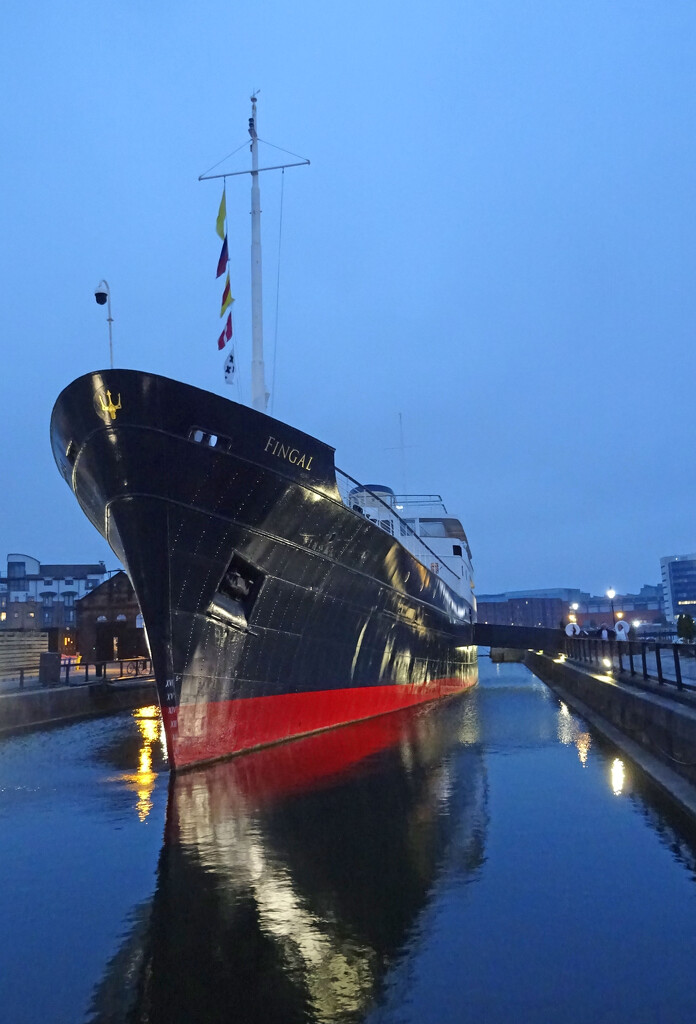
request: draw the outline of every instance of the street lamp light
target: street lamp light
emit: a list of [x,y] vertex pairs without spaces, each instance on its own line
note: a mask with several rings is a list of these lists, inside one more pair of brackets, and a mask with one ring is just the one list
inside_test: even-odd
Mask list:
[[614,605],[613,600],[616,595],[616,591],[612,588],[611,588],[606,591],[606,595],[610,601],[612,616],[612,625],[615,626],[616,620],[614,610]]
[[97,304],[102,305],[107,304],[107,318],[109,334],[110,365],[113,370],[112,324],[113,320],[111,313],[110,291],[108,283],[105,279],[102,279],[97,286],[94,293]]

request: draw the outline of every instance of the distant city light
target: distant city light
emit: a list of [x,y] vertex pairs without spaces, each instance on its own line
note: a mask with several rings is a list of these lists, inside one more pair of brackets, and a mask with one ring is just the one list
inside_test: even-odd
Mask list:
[[612,588],[611,588],[606,591],[606,595],[609,599],[610,601],[613,600],[616,595],[616,591]]
[[611,669],[612,665],[612,661],[608,658],[607,659],[606,657],[602,659],[604,667]]

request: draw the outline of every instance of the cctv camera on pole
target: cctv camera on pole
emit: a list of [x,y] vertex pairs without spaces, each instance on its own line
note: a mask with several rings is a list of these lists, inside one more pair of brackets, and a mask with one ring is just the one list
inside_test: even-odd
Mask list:
[[110,292],[107,280],[101,280],[95,289],[95,299],[98,305],[102,305],[107,304],[107,318],[109,333],[110,365],[113,370],[112,324],[113,320],[111,313]]

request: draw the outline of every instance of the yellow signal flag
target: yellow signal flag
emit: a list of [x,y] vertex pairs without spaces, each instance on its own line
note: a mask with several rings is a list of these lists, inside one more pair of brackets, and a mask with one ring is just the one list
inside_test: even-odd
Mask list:
[[228,270],[222,298],[222,302],[220,314],[221,318],[227,310],[235,300],[231,295],[230,278]]
[[225,235],[226,205],[226,195],[224,187],[216,223],[216,231],[220,238],[224,239]]

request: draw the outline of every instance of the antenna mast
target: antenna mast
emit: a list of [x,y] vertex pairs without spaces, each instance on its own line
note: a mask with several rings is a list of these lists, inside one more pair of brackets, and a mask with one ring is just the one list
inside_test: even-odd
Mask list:
[[251,149],[252,163],[251,176],[252,180],[251,195],[251,300],[252,322],[252,379],[251,398],[253,408],[265,413],[269,395],[266,389],[263,350],[262,264],[261,255],[260,197],[258,159],[258,138],[256,126],[256,92],[251,97],[252,108],[249,123],[249,133],[251,137]]

